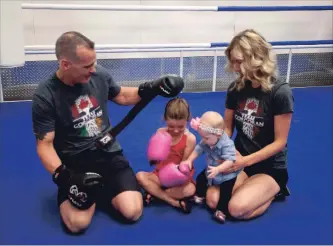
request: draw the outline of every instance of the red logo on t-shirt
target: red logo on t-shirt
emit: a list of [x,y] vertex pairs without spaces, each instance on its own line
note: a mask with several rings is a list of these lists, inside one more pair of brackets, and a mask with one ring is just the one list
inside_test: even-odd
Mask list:
[[260,130],[264,125],[264,121],[262,115],[263,111],[259,100],[255,98],[249,98],[239,103],[239,108],[235,117],[237,121],[241,122],[242,124],[242,129],[243,133],[249,137],[251,139],[252,139],[258,134]]
[[93,137],[99,134],[102,130],[102,116],[103,112],[98,103],[95,97],[86,95],[82,95],[76,99],[74,104],[71,108],[73,120],[73,127],[76,129],[81,129],[81,136]]

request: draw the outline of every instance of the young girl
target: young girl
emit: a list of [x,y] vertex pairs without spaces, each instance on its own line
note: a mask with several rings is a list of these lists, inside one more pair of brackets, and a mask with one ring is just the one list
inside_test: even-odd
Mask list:
[[[156,131],[166,131],[172,136],[172,144],[170,152],[167,159],[156,164],[155,168],[153,172],[143,172],[145,171],[138,172],[136,176],[139,183],[145,191],[144,200],[145,205],[149,205],[153,198],[155,197],[166,202],[172,206],[180,209],[185,213],[191,213],[191,206],[189,205],[188,198],[193,197],[195,190],[195,186],[193,182],[189,182],[181,186],[164,189],[159,182],[158,173],[160,169],[171,162],[178,164],[184,160],[186,160],[195,147],[196,141],[195,135],[189,132],[187,128],[187,124],[190,118],[190,109],[188,104],[185,99],[179,98],[173,98],[167,104],[164,113],[164,119],[167,126],[159,129]],[[194,174],[194,168],[191,171],[191,181]]]

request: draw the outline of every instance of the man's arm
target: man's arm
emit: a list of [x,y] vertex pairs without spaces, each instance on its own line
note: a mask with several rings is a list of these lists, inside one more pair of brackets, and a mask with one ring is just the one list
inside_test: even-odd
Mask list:
[[123,87],[118,84],[114,81],[112,77],[106,69],[99,67],[100,71],[102,71],[103,77],[106,81],[109,89],[108,94],[108,99],[113,101],[121,105],[130,105],[138,103],[142,98],[151,99],[158,95],[169,98],[177,96],[181,92],[184,87],[184,82],[182,78],[178,76],[172,75],[167,76],[163,76],[155,80],[145,82],[141,83],[138,87]]
[[141,99],[141,98],[138,93],[138,88],[134,87],[120,87],[120,90],[117,96],[111,100],[120,105],[132,105],[138,103]]
[[107,82],[108,92],[108,99],[120,105],[132,105],[137,103],[142,99],[139,95],[139,88],[137,87],[127,87],[121,86],[117,83],[115,81],[113,78],[106,69],[105,69],[101,67],[100,68],[104,77]]
[[184,82],[181,77],[172,76],[167,77],[162,77],[153,81],[145,82],[140,84],[138,88],[132,87],[118,87],[119,94],[115,95],[114,90],[118,86],[114,86],[114,83],[110,82],[109,99],[112,100],[118,104],[123,105],[130,105],[138,103],[142,98],[150,99],[155,96],[159,95],[170,98],[176,96],[180,93],[184,86]]
[[55,130],[55,120],[54,109],[50,100],[48,99],[52,96],[44,94],[48,91],[40,87],[34,96],[32,102],[32,114],[33,128],[33,132],[36,138],[37,153],[43,165],[47,171],[53,174],[57,167],[61,166],[61,161],[56,152],[53,145],[53,141],[55,136],[54,128]]
[[53,145],[54,136],[55,136],[54,132],[50,132],[45,134],[37,136],[37,153],[43,165],[49,173],[53,174],[56,169],[61,165],[61,161],[56,152]]

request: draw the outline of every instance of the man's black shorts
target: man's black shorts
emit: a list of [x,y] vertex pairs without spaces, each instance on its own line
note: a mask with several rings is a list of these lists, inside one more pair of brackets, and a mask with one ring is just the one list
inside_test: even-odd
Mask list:
[[[98,197],[97,203],[110,204],[113,198],[122,192],[127,191],[140,191],[140,187],[138,183],[134,172],[130,166],[128,161],[121,151],[117,152],[106,152],[96,149],[98,150],[89,150],[70,158],[63,160],[64,164],[75,172],[95,172],[101,174],[107,181],[105,185],[101,190],[97,197]],[[60,188],[58,191],[58,207],[67,199],[68,190]]]

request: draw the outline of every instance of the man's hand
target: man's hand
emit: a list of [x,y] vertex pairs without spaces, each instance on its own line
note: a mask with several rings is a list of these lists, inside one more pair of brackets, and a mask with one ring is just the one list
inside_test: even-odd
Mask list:
[[182,78],[178,76],[167,75],[169,76],[164,76],[156,80],[144,83],[139,85],[139,89],[138,93],[141,98],[150,98],[150,97],[158,95],[169,98],[177,96],[183,89],[184,87],[184,82]]
[[87,172],[85,173],[77,173],[77,174],[73,172],[64,165],[62,165],[57,169],[53,175],[53,180],[58,186],[67,190],[68,192],[68,198],[72,205],[77,208],[83,210],[90,208],[95,202],[97,190],[102,187],[104,182],[102,176],[96,173]]

